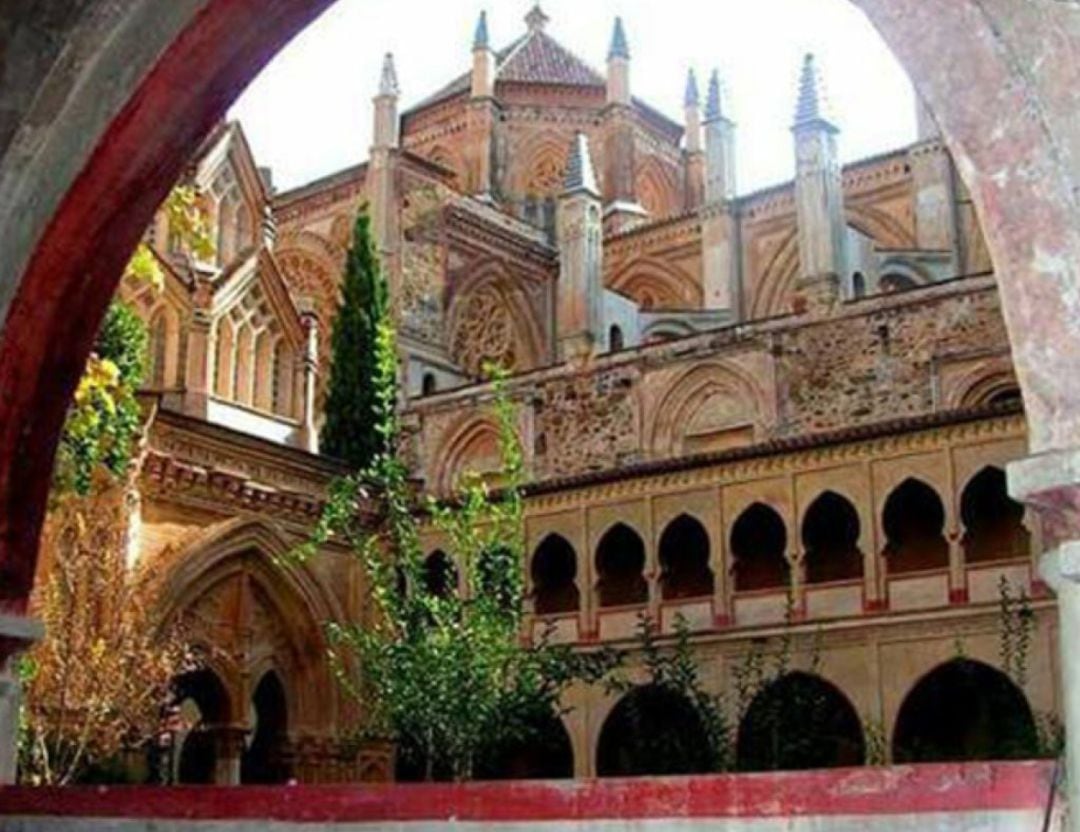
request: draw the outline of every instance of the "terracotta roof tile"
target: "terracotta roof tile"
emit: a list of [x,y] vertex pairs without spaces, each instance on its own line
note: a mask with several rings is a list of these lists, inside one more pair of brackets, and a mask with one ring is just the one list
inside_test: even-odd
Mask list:
[[601,75],[543,31],[537,31],[508,56],[497,72],[497,79],[508,82],[592,86],[602,86],[606,83]]

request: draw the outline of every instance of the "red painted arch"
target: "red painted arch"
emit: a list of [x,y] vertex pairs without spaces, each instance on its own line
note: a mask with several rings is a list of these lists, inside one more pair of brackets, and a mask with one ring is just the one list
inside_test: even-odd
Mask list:
[[0,342],[0,588],[0,612],[22,613],[33,581],[38,541],[60,428],[98,326],[127,260],[154,211],[178,177],[204,136],[253,77],[285,43],[334,1],[330,0],[210,0],[163,53],[110,125],[40,238],[10,306]]

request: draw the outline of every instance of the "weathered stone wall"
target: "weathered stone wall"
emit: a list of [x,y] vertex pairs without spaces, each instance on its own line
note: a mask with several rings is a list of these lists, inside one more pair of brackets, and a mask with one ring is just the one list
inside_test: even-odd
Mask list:
[[[536,430],[526,451],[537,479],[570,476],[642,461],[705,452],[922,415],[960,406],[986,404],[967,393],[985,386],[988,395],[1016,386],[1007,357],[1008,343],[992,278],[977,278],[841,305],[822,317],[788,318],[733,328],[596,359],[586,366],[562,365],[514,377],[509,387]],[[412,406],[411,423],[424,450],[422,475],[431,483],[446,482],[447,445],[473,413],[477,402],[490,394],[485,386],[474,386],[417,401]]]

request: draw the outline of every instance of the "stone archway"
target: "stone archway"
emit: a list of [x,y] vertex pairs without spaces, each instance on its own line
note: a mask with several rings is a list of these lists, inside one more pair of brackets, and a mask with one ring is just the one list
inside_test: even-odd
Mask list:
[[[104,309],[127,255],[200,139],[265,62],[333,0],[184,0],[163,6],[150,0],[115,5],[98,0],[51,19],[32,4],[10,11],[10,31],[50,28],[55,50],[9,51],[5,61],[24,60],[23,82],[0,128],[0,201],[9,211],[0,222],[0,376],[7,380],[0,407],[0,608],[20,614],[31,583],[50,467],[63,414]],[[996,267],[1035,450],[1068,447],[1080,430],[1080,387],[1068,384],[1080,340],[1075,321],[1080,320],[1080,207],[1074,190],[1080,159],[1079,92],[1069,70],[1077,64],[1080,23],[1070,3],[1036,2],[993,7],[980,0],[856,0],[906,67],[937,118],[976,203]],[[71,297],[80,297],[82,315],[66,314]]]

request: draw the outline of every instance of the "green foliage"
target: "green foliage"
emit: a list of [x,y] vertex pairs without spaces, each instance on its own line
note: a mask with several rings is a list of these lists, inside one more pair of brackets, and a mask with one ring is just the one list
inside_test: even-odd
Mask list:
[[322,452],[346,462],[356,469],[365,469],[376,459],[382,439],[376,429],[376,374],[378,327],[387,309],[387,289],[372,236],[370,216],[365,206],[361,208],[355,223],[353,241],[348,256],[340,305],[334,322],[332,336],[332,355],[325,411],[326,420],[321,437]]
[[[597,682],[619,659],[610,651],[579,655],[566,646],[552,645],[547,633],[533,645],[522,639],[523,583],[522,456],[515,428],[517,413],[505,394],[501,373],[494,374],[494,408],[499,426],[504,488],[494,495],[480,479],[469,479],[452,502],[417,505],[405,465],[398,456],[397,353],[394,332],[379,302],[375,334],[372,397],[374,412],[372,435],[378,439],[370,465],[333,486],[326,511],[311,541],[296,554],[307,558],[331,537],[350,543],[363,565],[376,611],[367,625],[328,624],[332,663],[340,683],[363,704],[366,716],[362,731],[366,737],[394,740],[403,765],[425,779],[468,779],[509,746],[529,740],[537,725],[557,711],[563,691],[576,682]],[[432,594],[426,585],[421,534],[422,515],[443,534],[467,591]],[[382,512],[381,529],[371,534],[357,522],[359,503],[373,497]]]
[[96,471],[100,468],[113,478],[122,477],[128,469],[134,444],[141,425],[141,411],[135,395],[144,377],[148,339],[146,326],[132,308],[116,300],[108,309],[94,349],[78,387],[61,436],[53,487],[59,493],[74,492],[85,496],[90,492]]

